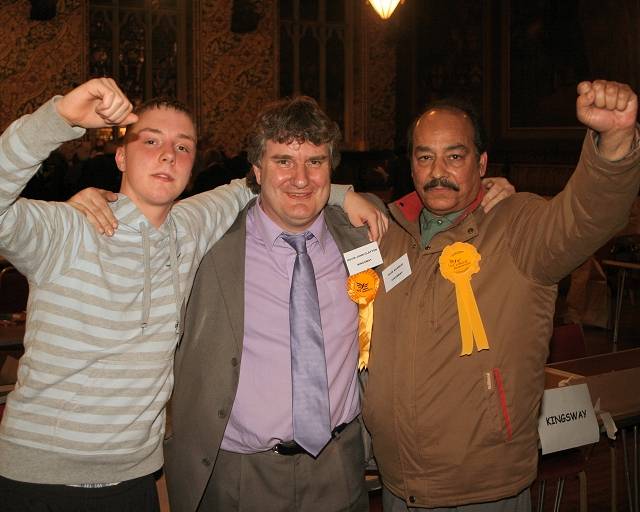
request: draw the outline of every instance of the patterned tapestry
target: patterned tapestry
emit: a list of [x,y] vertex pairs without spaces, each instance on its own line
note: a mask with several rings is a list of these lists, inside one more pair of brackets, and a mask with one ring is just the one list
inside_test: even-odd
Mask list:
[[58,2],[57,15],[49,21],[34,21],[30,19],[30,2],[26,0],[3,0],[0,12],[0,105],[0,130],[4,128],[17,117],[34,110],[53,95],[64,92],[83,81],[86,74],[84,54],[86,46],[84,24],[84,15],[85,3],[81,0],[62,0]]
[[272,2],[255,2],[260,21],[256,31],[245,33],[232,33],[230,23],[233,0],[201,0],[201,8],[199,48],[200,54],[200,113],[201,117],[200,132],[208,147],[224,150],[228,156],[233,156],[243,149],[246,135],[257,113],[266,102],[275,99],[274,70],[274,58],[275,10]]

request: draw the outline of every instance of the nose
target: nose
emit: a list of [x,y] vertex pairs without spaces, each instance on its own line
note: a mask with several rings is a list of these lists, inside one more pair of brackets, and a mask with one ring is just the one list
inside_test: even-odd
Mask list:
[[436,178],[440,178],[447,175],[446,165],[443,157],[436,157],[433,164],[432,171],[432,177]]
[[175,163],[175,150],[172,146],[168,145],[167,145],[163,147],[163,148],[160,155],[160,160],[163,162],[167,162],[171,164]]
[[308,182],[308,171],[306,165],[297,163],[293,169],[292,181],[294,185],[298,188],[303,188],[307,186]]

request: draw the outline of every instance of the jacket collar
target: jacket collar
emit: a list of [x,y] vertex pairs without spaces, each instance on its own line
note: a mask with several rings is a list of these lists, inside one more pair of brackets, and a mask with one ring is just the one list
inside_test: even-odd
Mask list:
[[[416,222],[419,218],[424,206],[421,199],[415,190],[392,203],[404,217],[404,218],[410,222]],[[460,217],[457,218],[454,224],[459,224],[479,206],[485,194],[484,189],[481,185],[474,201],[461,212]]]
[[[484,189],[481,187],[474,201],[463,210],[452,226],[448,229],[435,235],[424,251],[428,253],[439,253],[448,245],[457,241],[466,241],[475,237],[478,232],[477,224],[484,216],[484,211],[479,207],[484,196]],[[424,206],[418,194],[415,191],[390,204],[389,211],[398,224],[414,238],[420,247],[420,234],[419,217]]]

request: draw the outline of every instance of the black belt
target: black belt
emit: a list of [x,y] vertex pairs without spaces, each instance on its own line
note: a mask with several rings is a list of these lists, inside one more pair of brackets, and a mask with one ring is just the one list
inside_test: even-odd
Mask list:
[[[292,441],[283,442],[279,443],[272,447],[272,451],[277,454],[282,455],[288,456],[300,454],[307,453],[296,441],[290,440]],[[345,429],[350,423],[342,423],[333,429],[331,433],[331,438],[333,439]]]

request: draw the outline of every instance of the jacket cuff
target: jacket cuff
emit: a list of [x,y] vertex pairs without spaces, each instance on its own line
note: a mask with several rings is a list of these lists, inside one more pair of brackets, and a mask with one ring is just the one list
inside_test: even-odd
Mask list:
[[609,160],[601,156],[598,146],[599,140],[599,133],[593,130],[588,129],[588,133],[587,138],[593,146],[594,151],[597,156],[603,160],[612,163],[620,162],[630,158],[634,159],[634,154],[638,149],[640,145],[640,124],[636,124],[634,135],[631,145],[630,150],[625,156],[619,159],[615,160]]

